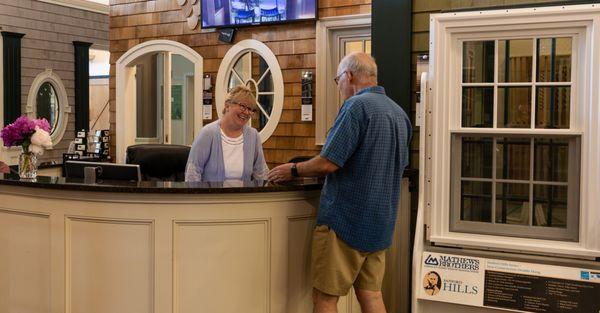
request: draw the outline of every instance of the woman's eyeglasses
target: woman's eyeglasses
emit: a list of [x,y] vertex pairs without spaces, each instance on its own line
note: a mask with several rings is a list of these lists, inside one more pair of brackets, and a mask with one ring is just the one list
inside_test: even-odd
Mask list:
[[239,106],[241,110],[248,113],[253,114],[257,112],[257,109],[255,109],[250,106],[233,100],[229,100],[230,103],[234,104]]

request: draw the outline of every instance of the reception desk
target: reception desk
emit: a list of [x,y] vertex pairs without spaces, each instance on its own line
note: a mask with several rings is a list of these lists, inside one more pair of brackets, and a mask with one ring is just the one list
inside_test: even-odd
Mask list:
[[[302,180],[283,185],[247,182],[239,186],[228,186],[221,183],[194,183],[156,182],[124,183],[112,182],[86,184],[81,181],[52,177],[40,177],[34,182],[22,181],[13,175],[0,176],[0,312],[104,313],[195,312],[262,312],[312,312],[311,288],[309,277],[310,241],[322,184],[316,180]],[[352,296],[340,300],[340,312],[361,312]]]

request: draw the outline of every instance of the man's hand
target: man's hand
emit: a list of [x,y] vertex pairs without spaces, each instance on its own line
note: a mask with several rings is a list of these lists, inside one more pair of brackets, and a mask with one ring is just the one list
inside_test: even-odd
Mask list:
[[276,182],[281,182],[288,181],[292,179],[292,175],[291,170],[293,163],[288,163],[281,165],[274,168],[269,171],[268,176],[267,176],[269,181]]

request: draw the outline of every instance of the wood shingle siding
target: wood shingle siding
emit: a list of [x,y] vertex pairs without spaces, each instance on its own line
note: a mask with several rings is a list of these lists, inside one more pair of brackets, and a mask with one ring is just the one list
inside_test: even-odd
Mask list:
[[[317,155],[322,147],[314,145],[315,122],[300,122],[300,98],[301,92],[300,73],[305,70],[315,71],[315,53],[316,49],[315,21],[266,26],[240,27],[235,34],[234,43],[250,38],[262,41],[270,48],[277,57],[283,72],[284,80],[284,108],[281,121],[270,139],[264,143],[265,154],[270,167],[284,162],[297,155]],[[153,0],[149,1],[131,0],[111,0],[110,18],[111,72],[110,84],[111,114],[111,129],[114,137],[115,123],[115,81],[114,62],[126,51],[139,43],[156,39],[166,39],[181,42],[191,47],[204,58],[204,72],[213,76],[213,84],[222,59],[232,45],[220,43],[216,32],[204,32],[200,29],[191,30],[187,27],[183,12],[176,0]],[[418,55],[429,51],[429,15],[443,10],[553,2],[553,0],[413,0],[412,71],[414,78],[416,74],[416,60]],[[318,18],[365,13],[371,13],[371,0],[319,0]],[[418,167],[418,127],[416,127],[412,147],[412,167]],[[414,121],[415,99],[413,96],[412,110],[409,114]],[[413,83],[413,91],[416,91],[416,79]],[[216,111],[212,116],[217,117]]]
[[[277,57],[283,73],[284,85],[284,108],[279,125],[272,136],[263,146],[269,167],[286,162],[294,156],[319,154],[321,147],[314,144],[315,127],[313,122],[300,122],[301,72],[307,70],[315,71],[316,34],[314,21],[309,21],[277,25],[244,27],[237,29],[233,43],[246,39],[254,39],[264,42]],[[144,1],[111,0],[110,21],[111,64],[110,91],[111,130],[114,138],[115,124],[115,77],[114,66],[117,59],[133,46],[146,41],[158,39],[174,40],[190,46],[204,58],[204,74],[211,74],[214,82],[222,59],[232,45],[220,43],[216,32],[203,32],[199,27],[193,31],[187,27],[183,12],[176,0]],[[319,0],[319,17],[364,13],[370,13],[370,0]],[[217,114],[215,110],[212,115],[216,120]]]

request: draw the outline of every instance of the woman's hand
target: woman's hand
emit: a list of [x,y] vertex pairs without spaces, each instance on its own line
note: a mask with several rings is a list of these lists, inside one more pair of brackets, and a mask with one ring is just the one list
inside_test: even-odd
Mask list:
[[0,162],[0,173],[10,173],[10,169],[8,165],[1,161]]
[[274,182],[283,182],[288,181],[292,179],[292,174],[291,169],[293,165],[293,163],[288,163],[281,165],[274,168],[270,170],[267,176],[268,180]]

